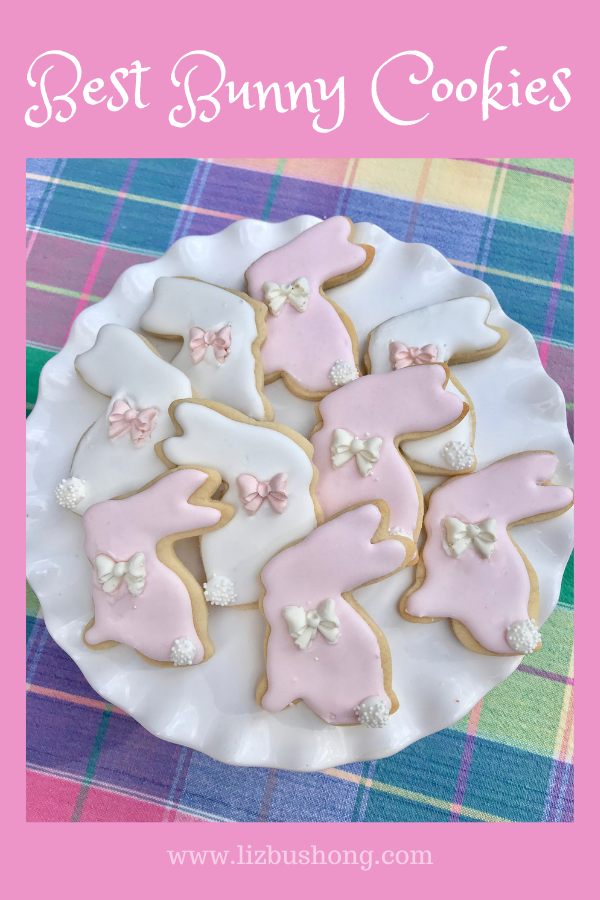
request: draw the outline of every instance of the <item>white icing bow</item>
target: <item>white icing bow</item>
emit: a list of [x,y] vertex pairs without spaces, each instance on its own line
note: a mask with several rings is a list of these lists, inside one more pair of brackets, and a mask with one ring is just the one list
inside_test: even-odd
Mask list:
[[146,575],[144,554],[138,551],[127,561],[115,561],[110,556],[103,554],[97,555],[94,561],[96,567],[98,579],[104,592],[113,595],[124,578],[129,593],[137,597],[144,588]]
[[447,517],[443,521],[446,536],[443,542],[444,549],[449,556],[459,557],[471,544],[483,558],[489,559],[497,541],[496,526],[496,520],[491,518],[484,520],[478,524],[466,524],[453,517]]
[[284,284],[280,285],[274,282],[268,281],[264,283],[263,288],[264,299],[273,315],[275,316],[279,315],[286,301],[290,303],[298,312],[304,312],[307,307],[308,298],[310,289],[308,280],[304,277],[300,277],[293,283]]
[[340,635],[339,627],[340,623],[335,611],[335,600],[327,599],[320,603],[316,610],[305,611],[302,607],[288,606],[284,608],[283,615],[288,626],[289,632],[299,649],[305,650],[318,631],[331,645],[338,642]]
[[368,476],[371,472],[373,465],[379,458],[379,453],[383,440],[378,437],[371,437],[364,441],[360,439],[343,429],[334,429],[331,451],[332,464],[336,468],[344,465],[355,457],[361,476]]

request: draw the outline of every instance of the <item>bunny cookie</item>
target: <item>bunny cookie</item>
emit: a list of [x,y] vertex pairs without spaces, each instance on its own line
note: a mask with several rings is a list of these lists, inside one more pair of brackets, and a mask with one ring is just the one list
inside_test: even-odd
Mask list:
[[93,504],[138,489],[164,471],[165,467],[154,453],[154,444],[175,433],[168,412],[172,400],[193,396],[190,381],[184,374],[163,360],[144,338],[124,326],[107,323],[99,329],[94,346],[74,359],[76,370],[89,386],[110,398],[106,410],[83,435],[76,449],[68,478],[62,480],[54,493],[59,504],[81,515]]
[[449,479],[430,493],[424,524],[427,537],[417,569],[415,583],[401,598],[400,611],[409,621],[430,623],[441,617],[451,618],[454,633],[465,646],[479,653],[516,655],[533,652],[541,647],[540,636],[536,623],[539,612],[539,593],[536,572],[513,540],[510,531],[514,525],[538,522],[560,515],[573,505],[572,489],[550,483],[557,465],[557,458],[551,452],[531,451],[507,457],[473,474]]
[[352,597],[351,590],[385,577],[402,568],[414,553],[415,545],[406,538],[390,537],[388,509],[382,501],[357,506],[341,513],[316,529],[302,540],[281,551],[262,570],[261,577],[264,587],[261,608],[268,622],[267,637],[265,643],[266,671],[257,688],[257,701],[269,712],[279,711],[301,698],[325,721],[335,725],[361,724],[382,728],[399,705],[391,686],[391,658],[385,635]]
[[245,271],[249,296],[266,304],[269,314],[267,318],[268,335],[262,349],[266,384],[282,377],[289,389],[298,396],[308,399],[320,399],[335,388],[358,377],[358,348],[355,330],[348,316],[326,296],[325,290],[356,277],[370,265],[375,252],[373,247],[352,243],[353,224],[347,217],[334,216],[305,230],[287,244],[264,254]]
[[176,666],[197,664],[213,656],[214,647],[209,637],[206,605],[200,586],[174,553],[173,546],[177,540],[194,535],[204,535],[226,524],[234,512],[227,504],[214,502],[209,499],[220,484],[219,473],[191,468],[180,468],[160,476],[143,490],[126,497],[94,504],[84,513],[85,551],[93,567],[92,588],[95,616],[83,635],[87,645],[103,649],[117,642],[129,645],[151,662]]

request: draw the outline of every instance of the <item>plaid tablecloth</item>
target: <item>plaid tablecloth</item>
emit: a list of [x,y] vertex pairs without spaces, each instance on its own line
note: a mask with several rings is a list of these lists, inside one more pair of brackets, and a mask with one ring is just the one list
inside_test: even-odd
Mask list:
[[[573,164],[566,159],[259,159],[32,159],[27,163],[27,410],[35,404],[40,367],[64,344],[74,316],[106,295],[123,269],[162,254],[173,241],[187,234],[210,234],[245,216],[277,222],[305,212],[323,217],[339,214],[376,223],[400,240],[431,243],[462,271],[482,278],[494,289],[506,313],[526,326],[535,337],[543,364],[565,393],[570,429],[573,423]],[[71,659],[48,636],[35,594],[27,591],[28,820],[43,821],[571,821],[573,817],[573,560],[566,571],[558,608],[543,628],[544,649],[494,690],[460,724],[428,737],[389,759],[340,767],[316,774],[232,767],[214,761],[204,754],[158,740],[92,691]]]

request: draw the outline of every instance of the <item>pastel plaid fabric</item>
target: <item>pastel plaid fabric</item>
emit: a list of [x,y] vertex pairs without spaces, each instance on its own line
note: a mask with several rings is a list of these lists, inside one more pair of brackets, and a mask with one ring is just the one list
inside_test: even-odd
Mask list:
[[[277,222],[305,212],[323,217],[339,214],[378,224],[398,239],[432,244],[462,271],[483,278],[495,291],[506,313],[526,326],[537,340],[542,363],[566,395],[570,429],[573,425],[573,168],[571,159],[262,159],[34,159],[27,162],[27,409],[33,408],[41,367],[65,342],[74,316],[106,295],[123,269],[162,254],[174,240],[188,234],[210,234],[245,216]],[[100,698],[47,633],[35,594],[27,591],[28,820],[43,821],[573,821],[573,561],[566,570],[558,608],[543,628],[544,649],[492,692],[458,725],[425,739],[387,760],[344,766],[313,775],[225,766],[202,754],[154,738],[126,714]]]

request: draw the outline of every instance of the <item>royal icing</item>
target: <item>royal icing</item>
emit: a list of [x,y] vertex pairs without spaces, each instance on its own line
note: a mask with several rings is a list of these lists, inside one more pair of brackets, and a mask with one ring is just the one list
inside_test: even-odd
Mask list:
[[213,353],[216,364],[220,366],[228,359],[231,346],[231,325],[226,325],[216,331],[214,330],[207,330],[197,327],[190,328],[188,346],[193,364],[196,365],[204,361],[208,347],[212,348]]
[[392,341],[389,345],[389,356],[391,369],[395,369],[404,368],[413,365],[417,365],[440,361],[438,358],[438,347],[433,344],[427,344],[422,347],[416,346],[408,346],[402,342],[398,341]]
[[175,667],[193,664],[196,653],[196,646],[193,638],[185,637],[175,639],[172,646],[169,659]]
[[74,477],[69,477],[60,481],[55,490],[55,497],[58,504],[67,509],[74,510],[80,502],[84,499],[86,491],[85,480]]
[[541,640],[541,634],[533,619],[529,619],[521,622],[516,622],[507,629],[506,634],[506,640],[509,646],[518,654],[529,654],[535,651]]
[[55,491],[57,503],[82,515],[91,505],[138,489],[166,470],[154,451],[155,443],[176,433],[167,410],[173,400],[191,396],[192,390],[189,380],[157,355],[138,334],[123,326],[112,323],[100,327],[94,346],[75,359],[76,369],[87,383],[97,391],[110,397],[106,410],[81,438],[74,455],[69,478],[62,480]]
[[354,459],[361,475],[365,477],[371,474],[374,465],[378,460],[383,439],[379,437],[373,437],[362,440],[346,430],[338,428],[334,430],[331,447],[331,461],[334,468],[339,468]]
[[[85,551],[92,565],[92,592],[95,614],[94,622],[84,636],[90,646],[111,640],[126,644],[152,659],[177,665],[197,664],[212,653],[212,644],[196,634],[192,604],[187,584],[160,557],[156,546],[164,537],[197,533],[202,529],[213,527],[220,521],[222,513],[219,509],[188,502],[190,498],[207,480],[207,473],[194,469],[181,469],[167,474],[142,491],[122,499],[105,501],[92,505],[84,514]],[[193,577],[185,570],[191,582]]]
[[260,571],[267,561],[284,546],[303,537],[317,525],[317,519],[311,490],[315,473],[309,456],[301,444],[310,452],[310,445],[297,435],[297,443],[280,429],[235,419],[223,414],[224,407],[212,408],[199,402],[184,402],[175,407],[174,416],[185,432],[164,442],[162,452],[175,465],[194,464],[217,469],[229,487],[223,499],[234,507],[235,515],[225,527],[202,538],[202,554],[206,575],[206,598],[214,604],[234,606],[257,602],[260,595]]
[[359,372],[355,365],[340,359],[335,362],[330,371],[329,377],[334,387],[342,386],[359,377]]
[[337,643],[340,637],[340,621],[336,612],[335,599],[327,598],[320,603],[316,610],[306,610],[302,607],[296,606],[286,606],[283,611],[283,615],[289,630],[290,635],[299,649],[303,650],[307,649],[318,631],[328,643],[333,644]]
[[487,298],[471,296],[459,298],[422,307],[388,319],[370,333],[367,351],[371,373],[380,374],[395,368],[427,362],[445,362],[451,364],[457,359],[464,360],[472,356],[492,355],[504,344],[503,333],[485,324],[490,312],[490,302]]
[[490,517],[479,523],[464,523],[456,517],[448,516],[442,520],[442,544],[447,555],[456,558],[460,557],[464,551],[471,547],[481,556],[488,560],[494,550],[497,539],[496,520]]
[[317,497],[326,518],[357,502],[383,498],[390,508],[390,528],[415,537],[420,524],[421,495],[412,472],[396,448],[395,440],[398,435],[432,431],[448,427],[464,414],[462,400],[454,393],[443,388],[449,374],[443,365],[428,365],[404,368],[384,374],[363,377],[328,395],[319,405],[322,427],[317,426],[310,439],[314,449],[314,462],[319,471]]
[[144,553],[136,552],[129,560],[118,561],[105,554],[99,554],[94,560],[97,580],[103,591],[112,597],[123,583],[130,594],[137,596],[142,592],[145,586],[146,573]]
[[451,429],[425,438],[401,442],[400,449],[416,471],[429,471],[433,474],[453,474],[474,469],[476,461],[473,445],[475,438],[475,413],[468,395],[451,373],[446,389],[447,392],[454,394],[469,407],[467,415]]
[[172,362],[173,366],[185,373],[199,397],[226,404],[257,420],[272,418],[272,410],[261,391],[263,382],[260,354],[259,328],[263,323],[265,314],[261,306],[257,308],[240,294],[199,280],[176,277],[161,277],[155,283],[152,303],[141,318],[142,327],[150,333],[166,336],[183,336],[183,346]]
[[307,229],[287,244],[264,255],[250,266],[246,273],[248,292],[255,300],[264,302],[270,311],[267,318],[268,336],[261,350],[265,374],[268,381],[281,375],[300,391],[320,396],[357,377],[354,328],[349,334],[345,322],[319,288],[324,285],[365,265],[369,256],[364,248],[351,242],[352,224],[344,216],[335,216]]
[[126,401],[117,399],[112,406],[108,419],[109,424],[108,429],[109,438],[113,439],[128,436],[135,446],[140,446],[149,441],[158,421],[159,411],[152,407],[140,410],[133,409]]
[[255,476],[248,474],[242,474],[237,477],[237,483],[241,500],[246,513],[253,516],[260,508],[266,499],[275,513],[282,514],[287,506],[287,500],[289,493],[287,487],[287,473],[278,473],[268,482],[258,480]]
[[528,452],[501,460],[480,471],[458,478],[451,478],[431,493],[424,523],[427,536],[420,564],[424,580],[417,577],[418,587],[409,589],[401,604],[409,615],[415,617],[449,617],[463,624],[485,650],[502,654],[530,652],[539,644],[529,622],[529,604],[531,595],[537,593],[537,580],[508,533],[511,524],[539,515],[553,516],[562,513],[572,503],[572,490],[548,483],[556,468],[557,458],[550,452]]
[[[297,699],[302,699],[325,721],[336,725],[361,723],[375,727],[384,726],[391,708],[396,708],[397,702],[385,678],[381,659],[382,649],[370,624],[358,610],[349,592],[363,584],[387,576],[402,566],[406,557],[406,547],[400,540],[390,539],[371,542],[381,522],[381,512],[375,504],[366,504],[343,513],[320,526],[298,543],[285,549],[267,563],[260,575],[265,589],[261,607],[270,627],[266,647],[266,677],[259,686],[257,696],[263,708],[271,712],[280,711]],[[372,707],[378,711],[369,717],[365,710]]]
[[[450,393],[454,393],[469,405],[469,413],[451,429],[426,438],[402,442],[400,446],[403,453],[411,462],[417,464],[417,471],[424,467],[424,471],[431,470],[433,474],[443,474],[447,471],[453,473],[473,469],[476,462],[473,446],[475,437],[475,414],[467,394],[457,380],[451,376],[446,388]],[[379,373],[421,365],[434,361],[439,348],[432,344],[428,344],[423,347],[409,347],[407,352],[396,349],[398,342],[391,342],[388,349],[388,357],[387,366],[382,356],[380,365],[373,367],[372,371]],[[448,304],[438,304],[443,307]],[[405,315],[396,318],[403,319]]]
[[212,604],[218,606],[223,606],[234,605],[237,598],[233,582],[225,576],[213,575],[203,586],[206,600]]
[[[473,468],[476,461],[473,447],[469,444],[462,440],[450,440],[445,443],[439,452],[445,464],[449,469],[459,471]],[[471,414],[464,418],[470,418]]]
[[[385,321],[370,333],[367,354],[367,366],[374,375],[394,369],[434,362],[464,361],[470,357],[482,358],[498,351],[505,343],[505,333],[485,324],[490,311],[490,301],[482,297],[461,297],[408,312]],[[438,470],[432,474],[457,473],[473,470],[476,462],[473,446],[475,438],[475,414],[467,394],[457,380],[452,379],[446,389],[462,397],[471,408],[467,416],[450,431],[420,440],[402,443],[401,450],[411,462],[418,464],[417,471]]]
[[287,302],[300,313],[306,310],[310,293],[310,286],[307,278],[301,277],[293,283],[280,285],[274,282],[266,281],[263,286],[263,300],[267,304],[270,313],[274,316],[278,316],[281,312],[285,303]]
[[389,709],[385,701],[379,697],[370,697],[354,708],[359,723],[367,727],[376,728],[381,728],[387,726],[389,719]]

